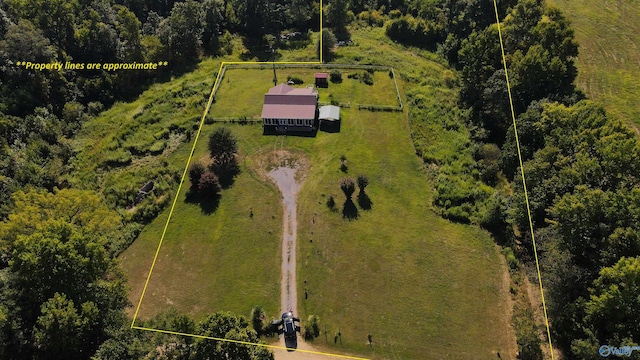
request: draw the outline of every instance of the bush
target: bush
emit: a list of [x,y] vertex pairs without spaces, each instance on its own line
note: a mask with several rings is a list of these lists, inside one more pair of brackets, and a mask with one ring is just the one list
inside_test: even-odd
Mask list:
[[336,209],[336,203],[334,198],[331,194],[328,198],[326,203],[328,208],[333,211],[334,210]]
[[259,306],[254,306],[251,313],[251,321],[253,328],[259,336],[263,334],[267,329],[264,325],[264,321],[265,315],[261,307]]
[[365,84],[369,85],[373,85],[374,83],[373,77],[371,73],[367,71],[365,71],[362,76],[362,80]]
[[320,329],[319,320],[318,316],[314,315],[310,315],[307,322],[305,323],[304,328],[304,335],[306,340],[311,340],[314,338],[318,337],[320,334]]
[[393,40],[408,45],[412,45],[424,48],[430,50],[435,50],[436,44],[444,42],[446,35],[446,31],[442,25],[433,21],[426,21],[421,19],[417,19],[410,15],[392,21],[387,27],[386,35]]
[[353,179],[351,178],[345,178],[340,181],[340,187],[343,192],[344,192],[345,196],[349,199],[355,191],[355,183]]
[[330,81],[334,83],[341,83],[342,81],[342,74],[339,70],[335,70],[335,69],[330,72]]
[[297,75],[289,75],[287,78],[288,82],[290,81],[297,85],[303,84],[305,82]]
[[359,188],[361,192],[365,192],[364,191],[366,187],[369,183],[369,178],[365,175],[359,175],[357,178],[357,183]]

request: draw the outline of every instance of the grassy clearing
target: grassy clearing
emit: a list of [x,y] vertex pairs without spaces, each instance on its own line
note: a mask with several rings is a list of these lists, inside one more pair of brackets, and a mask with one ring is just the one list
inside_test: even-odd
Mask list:
[[[273,139],[261,137],[261,128],[254,126],[234,126],[233,131],[238,138],[241,151],[242,171],[231,188],[224,190],[217,210],[212,214],[204,213],[199,204],[186,202],[185,194],[190,184],[187,179],[178,201],[141,308],[140,317],[147,318],[170,306],[198,318],[207,313],[224,310],[247,315],[253,305],[261,305],[269,315],[275,315],[279,310],[280,250],[281,216],[279,209],[279,195],[273,187],[266,184],[252,171],[247,156],[270,143]],[[169,212],[165,211],[148,225],[131,247],[120,258],[132,288],[130,300],[136,305],[140,295]],[[194,157],[199,159],[207,156],[207,138],[216,126],[208,125],[203,129]]]
[[[312,170],[301,192],[299,235],[299,289],[308,288],[309,300],[300,299],[303,318],[315,313],[327,327],[329,341],[319,337],[315,344],[333,352],[344,348],[372,357],[398,359],[453,356],[493,359],[496,351],[504,351],[510,347],[506,334],[502,299],[506,290],[498,275],[502,270],[497,251],[488,234],[473,227],[449,223],[430,211],[432,191],[425,178],[420,161],[415,157],[402,115],[350,110],[350,116],[335,142],[325,144],[321,153],[311,154]],[[348,175],[367,174],[371,180],[367,193],[373,203],[372,209],[367,211],[359,207],[359,219],[352,221],[343,219],[340,212],[345,199],[339,188],[339,179],[345,176],[339,169],[341,153],[347,155]],[[331,212],[325,204],[327,195],[333,195],[337,200],[339,211]],[[343,346],[333,344],[333,337],[340,328]],[[375,345],[371,351],[365,342],[370,331]]]
[[637,105],[637,100],[640,95],[640,84],[637,80],[640,76],[640,7],[636,0],[599,1],[595,0],[550,0],[549,3],[558,7],[572,23],[580,47],[577,62],[579,73],[576,84],[583,89],[589,97],[605,104],[607,111],[632,125],[640,125],[640,109]]
[[[273,85],[273,68],[264,67],[260,69],[236,69],[230,68],[226,70],[220,89],[216,95],[216,104],[208,114],[208,118],[236,118],[245,117],[251,119],[261,119],[262,103],[265,94]],[[374,71],[374,86],[367,85],[357,79],[347,79],[348,74],[356,73],[361,74],[366,70],[342,69],[343,80],[340,84],[330,83],[328,88],[318,88],[321,103],[322,102],[336,101],[340,103],[366,104],[397,106],[395,85],[387,71]],[[279,83],[285,82],[289,76],[295,76],[303,80],[304,84],[297,87],[305,87],[314,84],[314,74],[325,70],[317,69],[291,68],[277,68],[276,73]]]
[[[459,358],[494,359],[498,350],[505,359],[515,353],[515,339],[509,325],[508,288],[500,255],[488,234],[476,227],[450,223],[432,211],[433,184],[412,144],[421,146],[421,152],[437,159],[468,158],[468,136],[454,107],[455,89],[443,87],[446,70],[435,56],[427,52],[402,48],[388,41],[380,28],[353,31],[354,45],[339,49],[337,62],[403,65],[397,69],[401,91],[412,106],[423,110],[409,122],[406,113],[387,113],[342,109],[342,132],[335,134],[319,133],[316,138],[262,136],[261,126],[230,124],[238,139],[243,168],[233,187],[224,191],[217,212],[206,216],[198,205],[186,203],[181,193],[141,309],[143,319],[172,306],[197,318],[216,310],[229,310],[248,316],[251,306],[261,304],[270,317],[279,313],[280,239],[282,212],[276,187],[256,174],[257,159],[267,152],[279,149],[305,152],[312,166],[300,194],[298,274],[301,316],[319,315],[322,333],[326,324],[328,342],[322,334],[313,345],[328,352],[346,351],[374,358]],[[273,85],[271,69],[229,71],[210,116],[252,116],[260,112],[263,94]],[[122,265],[129,278],[131,302],[137,303],[168,214],[167,208],[146,227],[132,246],[121,257]],[[382,84],[393,83],[386,72],[377,72],[373,87],[349,81],[344,70],[342,85],[330,84],[324,97],[330,92],[344,102],[374,99],[394,105],[396,89]],[[372,182],[366,191],[372,202],[372,210],[358,209],[360,218],[353,221],[343,219],[340,212],[345,198],[337,184],[342,177],[367,174]],[[183,168],[190,145],[182,145],[165,160],[177,168]],[[205,156],[207,136],[217,125],[205,125],[194,158]],[[324,203],[329,195],[335,196],[339,211],[331,212]],[[340,155],[347,156],[348,174],[340,172]],[[343,343],[333,344],[333,336],[340,328]],[[373,350],[365,344],[369,331],[373,338]],[[197,71],[193,75],[202,79],[212,72]],[[289,69],[293,73],[310,76],[300,69]],[[303,289],[307,288],[309,297],[305,302]],[[126,111],[126,104],[121,104],[118,111]],[[255,217],[248,217],[251,207]],[[357,191],[352,200],[357,204]],[[243,76],[252,71],[255,76]]]

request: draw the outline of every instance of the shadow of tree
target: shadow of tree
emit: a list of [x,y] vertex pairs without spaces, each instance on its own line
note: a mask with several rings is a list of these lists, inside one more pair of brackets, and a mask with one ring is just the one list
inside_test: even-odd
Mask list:
[[186,195],[185,202],[193,204],[198,204],[205,215],[210,215],[216,211],[220,203],[221,195],[217,194],[213,196],[203,196],[191,190],[189,190]]
[[373,204],[370,198],[366,192],[362,191],[360,191],[357,198],[358,205],[364,210],[369,210],[372,208],[372,204]]
[[244,45],[247,50],[240,55],[241,61],[251,61],[255,60],[264,62],[269,61],[275,61],[279,60],[283,55],[273,50],[271,45],[264,38],[260,37],[244,37],[242,40]]
[[350,220],[354,220],[358,218],[359,216],[358,210],[357,208],[351,199],[352,198],[347,198],[343,206],[343,218]]

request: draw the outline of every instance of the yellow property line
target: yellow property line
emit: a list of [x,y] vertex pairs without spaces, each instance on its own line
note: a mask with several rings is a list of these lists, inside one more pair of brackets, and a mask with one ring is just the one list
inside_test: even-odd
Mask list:
[[[174,210],[192,158],[206,117],[212,104],[215,92],[220,85],[222,70],[227,64],[300,64],[322,64],[322,57],[323,53],[322,48],[322,0],[320,2],[320,44],[319,51],[320,57],[319,61],[305,62],[222,62],[210,93],[207,104],[201,118],[198,130],[187,161],[175,196],[157,248],[148,274],[130,326],[131,329],[176,335],[234,343],[255,346],[259,346],[267,348],[289,350],[288,348],[281,346],[254,343],[228,339],[218,338],[200,335],[136,326],[135,323],[154,268]],[[364,358],[321,352],[308,350],[296,349],[296,352],[315,354],[346,359],[363,360],[369,360]]]
[[550,331],[549,321],[547,313],[546,305],[543,288],[537,250],[529,202],[521,153],[517,129],[514,109],[510,85],[507,68],[504,48],[496,0],[494,0],[494,6],[499,35],[501,51],[508,93],[509,101],[515,136],[518,156],[522,179],[526,205],[532,242],[535,257],[535,261],[540,290],[546,328],[548,340],[551,359],[554,360],[554,354]]
[[[219,341],[229,342],[238,344],[256,346],[275,349],[288,350],[292,350],[286,347],[274,345],[262,344],[249,342],[236,340],[219,338],[207,336],[163,330],[134,326],[133,329],[176,335]],[[294,350],[297,352],[313,354],[322,355],[341,358],[347,359],[360,360],[369,360],[366,358],[354,357],[352,356],[327,353],[316,351],[307,350],[299,349]]]

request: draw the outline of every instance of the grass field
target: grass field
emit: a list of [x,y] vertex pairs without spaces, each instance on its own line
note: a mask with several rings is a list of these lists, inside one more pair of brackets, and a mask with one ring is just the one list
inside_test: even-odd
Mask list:
[[[141,308],[140,316],[145,319],[170,306],[197,317],[217,311],[225,310],[248,315],[252,305],[261,305],[269,314],[274,315],[279,311],[280,249],[281,216],[279,210],[279,192],[259,179],[244,160],[269,142],[260,136],[257,126],[237,126],[232,129],[240,141],[242,171],[231,188],[224,191],[219,206],[213,214],[204,213],[199,204],[187,202],[185,194],[189,185],[188,178],[178,201]],[[137,304],[169,212],[165,211],[148,225],[131,247],[120,258],[132,286],[131,301]],[[194,156],[196,160],[206,155],[207,136],[215,126],[209,125],[204,128]]]
[[[180,195],[139,314],[145,319],[171,306],[198,319],[217,310],[227,310],[248,316],[252,305],[262,305],[270,318],[279,314],[281,204],[275,187],[256,173],[257,159],[276,148],[304,152],[312,164],[300,194],[299,218],[298,289],[302,319],[313,313],[320,317],[322,332],[326,325],[328,342],[322,334],[313,345],[326,352],[347,352],[375,358],[401,359],[448,358],[495,359],[498,350],[504,359],[514,358],[516,343],[510,324],[508,278],[498,250],[488,234],[476,227],[451,223],[438,216],[432,206],[433,184],[413,146],[417,138],[434,158],[468,156],[462,153],[452,154],[469,142],[464,128],[444,125],[456,120],[455,90],[443,88],[442,74],[447,70],[431,53],[399,47],[384,37],[382,28],[353,32],[354,46],[339,49],[336,62],[367,64],[403,64],[396,68],[401,92],[427,115],[423,122],[409,124],[406,113],[372,112],[354,108],[342,110],[343,125],[339,134],[318,133],[316,138],[262,136],[261,125],[229,125],[239,140],[242,171],[231,188],[223,191],[221,202],[213,214],[205,214],[199,206],[185,201],[184,190]],[[209,115],[219,117],[259,115],[263,94],[272,84],[272,70],[229,70]],[[119,258],[131,286],[130,301],[137,303],[169,212],[166,208]],[[348,79],[344,70],[343,83],[321,90],[321,101],[331,93],[337,101],[395,105],[395,89],[387,72],[376,72],[373,87]],[[148,104],[175,86],[189,86],[212,80],[215,63],[209,60],[176,82],[157,85],[136,104],[119,104],[107,112],[115,118]],[[344,196],[337,185],[340,178],[366,174],[372,182],[366,190],[373,204],[369,211],[358,205],[359,219],[350,221],[341,217]],[[182,169],[191,144],[185,143],[163,157],[169,168]],[[194,158],[205,157],[207,135],[220,124],[205,125]],[[317,70],[280,69],[277,77],[285,79],[288,71],[306,78]],[[325,204],[329,194],[335,197],[339,211],[331,212]],[[348,174],[339,170],[341,154],[347,157]],[[343,343],[333,344],[333,335],[340,329]],[[366,343],[369,331],[374,343],[372,350]],[[116,124],[103,137],[118,132]],[[303,300],[304,288],[308,290],[308,300]]]
[[603,102],[608,111],[631,125],[640,126],[640,107],[636,101],[640,96],[640,19],[640,4],[635,0],[610,0],[606,1],[590,0],[549,0],[549,3],[558,7],[572,23],[580,47],[577,62],[578,72],[577,85],[585,91],[588,97]]

